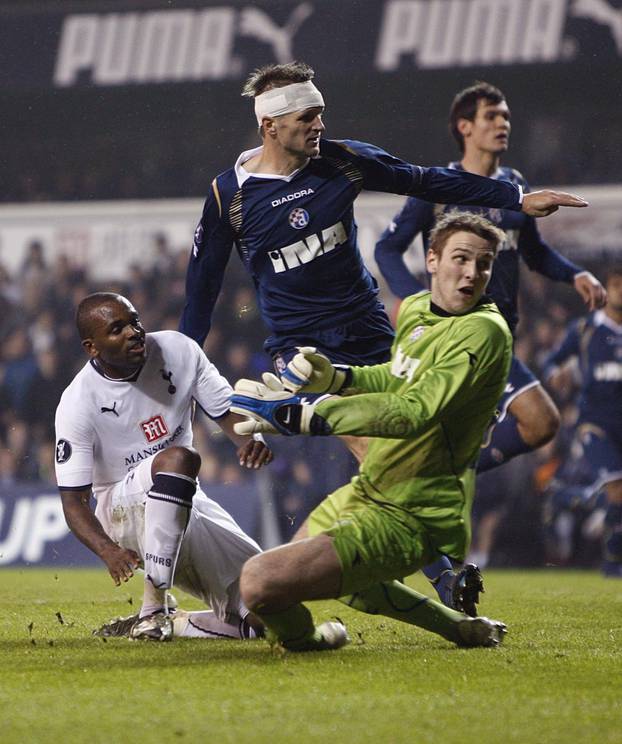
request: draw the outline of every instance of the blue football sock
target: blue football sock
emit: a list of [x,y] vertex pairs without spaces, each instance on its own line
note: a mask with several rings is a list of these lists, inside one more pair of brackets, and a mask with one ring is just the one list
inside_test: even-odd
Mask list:
[[604,548],[604,556],[606,560],[618,563],[622,562],[622,504],[608,504],[605,519]]
[[477,468],[478,473],[485,472],[501,465],[517,455],[531,451],[532,447],[525,442],[518,431],[518,422],[510,413],[494,428],[490,443],[481,450]]
[[453,576],[453,567],[449,558],[443,555],[435,562],[421,569],[424,574],[432,584],[436,591],[441,601],[446,605],[450,600],[450,583]]

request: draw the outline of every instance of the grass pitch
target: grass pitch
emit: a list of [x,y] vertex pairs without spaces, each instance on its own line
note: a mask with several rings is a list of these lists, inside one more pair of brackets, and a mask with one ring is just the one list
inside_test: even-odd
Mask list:
[[[113,617],[132,613],[140,605],[141,577],[116,590],[104,571],[72,570],[0,570],[3,599],[0,623],[0,740],[5,744],[39,743],[196,742],[208,740],[220,743],[343,742],[471,744],[621,742],[622,581],[601,579],[596,573],[552,570],[535,572],[488,571],[481,613],[506,621],[510,631],[502,648],[462,650],[427,632],[386,619],[363,615],[332,601],[311,604],[319,621],[338,615],[347,623],[353,643],[341,651],[298,655],[273,653],[263,641],[244,642],[178,639],[169,644],[133,643],[124,639],[92,638],[90,630]],[[183,608],[199,608],[198,602],[178,593]],[[417,578],[413,586],[427,592],[426,584]]]

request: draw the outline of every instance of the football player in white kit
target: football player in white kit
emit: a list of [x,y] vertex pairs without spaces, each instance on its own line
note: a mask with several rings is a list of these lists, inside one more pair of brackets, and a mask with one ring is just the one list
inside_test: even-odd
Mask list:
[[[129,637],[169,641],[175,635],[201,635],[207,637],[252,637],[261,626],[240,602],[238,580],[243,563],[261,548],[243,532],[228,513],[203,493],[197,480],[202,458],[193,447],[192,418],[195,401],[223,430],[236,446],[240,465],[255,469],[270,462],[273,455],[263,441],[235,434],[233,424],[243,419],[229,411],[231,388],[193,339],[173,330],[146,334],[134,306],[121,295],[103,292],[90,295],[79,304],[76,319],[81,342],[90,359],[64,391],[56,412],[56,475],[67,524],[79,540],[99,556],[106,565],[116,585],[128,580],[139,565],[145,568],[143,603],[138,617],[127,629]],[[166,594],[173,584],[208,603],[212,611],[169,614]],[[94,513],[88,504],[92,493],[97,503]]]

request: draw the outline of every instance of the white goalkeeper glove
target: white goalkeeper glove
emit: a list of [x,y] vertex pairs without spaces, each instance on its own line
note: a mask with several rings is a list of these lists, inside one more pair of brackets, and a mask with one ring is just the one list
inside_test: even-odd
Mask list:
[[231,412],[244,416],[246,421],[235,423],[234,430],[238,435],[245,435],[259,433],[277,433],[287,436],[298,434],[327,435],[331,433],[331,428],[325,419],[314,412],[315,404],[301,404],[298,397],[282,390],[275,390],[257,381],[242,379],[236,383],[231,400]]
[[337,394],[346,384],[350,375],[349,367],[335,367],[326,356],[318,352],[315,347],[298,347],[298,352],[289,363],[281,375],[280,381],[284,389],[294,393]]

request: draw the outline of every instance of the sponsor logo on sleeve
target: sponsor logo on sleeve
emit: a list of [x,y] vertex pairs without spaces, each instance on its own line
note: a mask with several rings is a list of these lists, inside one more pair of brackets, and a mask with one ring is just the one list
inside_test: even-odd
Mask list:
[[58,464],[62,464],[66,462],[71,458],[72,452],[72,448],[70,442],[64,439],[59,439],[56,445],[56,461]]
[[198,257],[199,250],[203,240],[204,229],[200,221],[197,226],[194,234],[193,247],[192,253],[194,258]]

